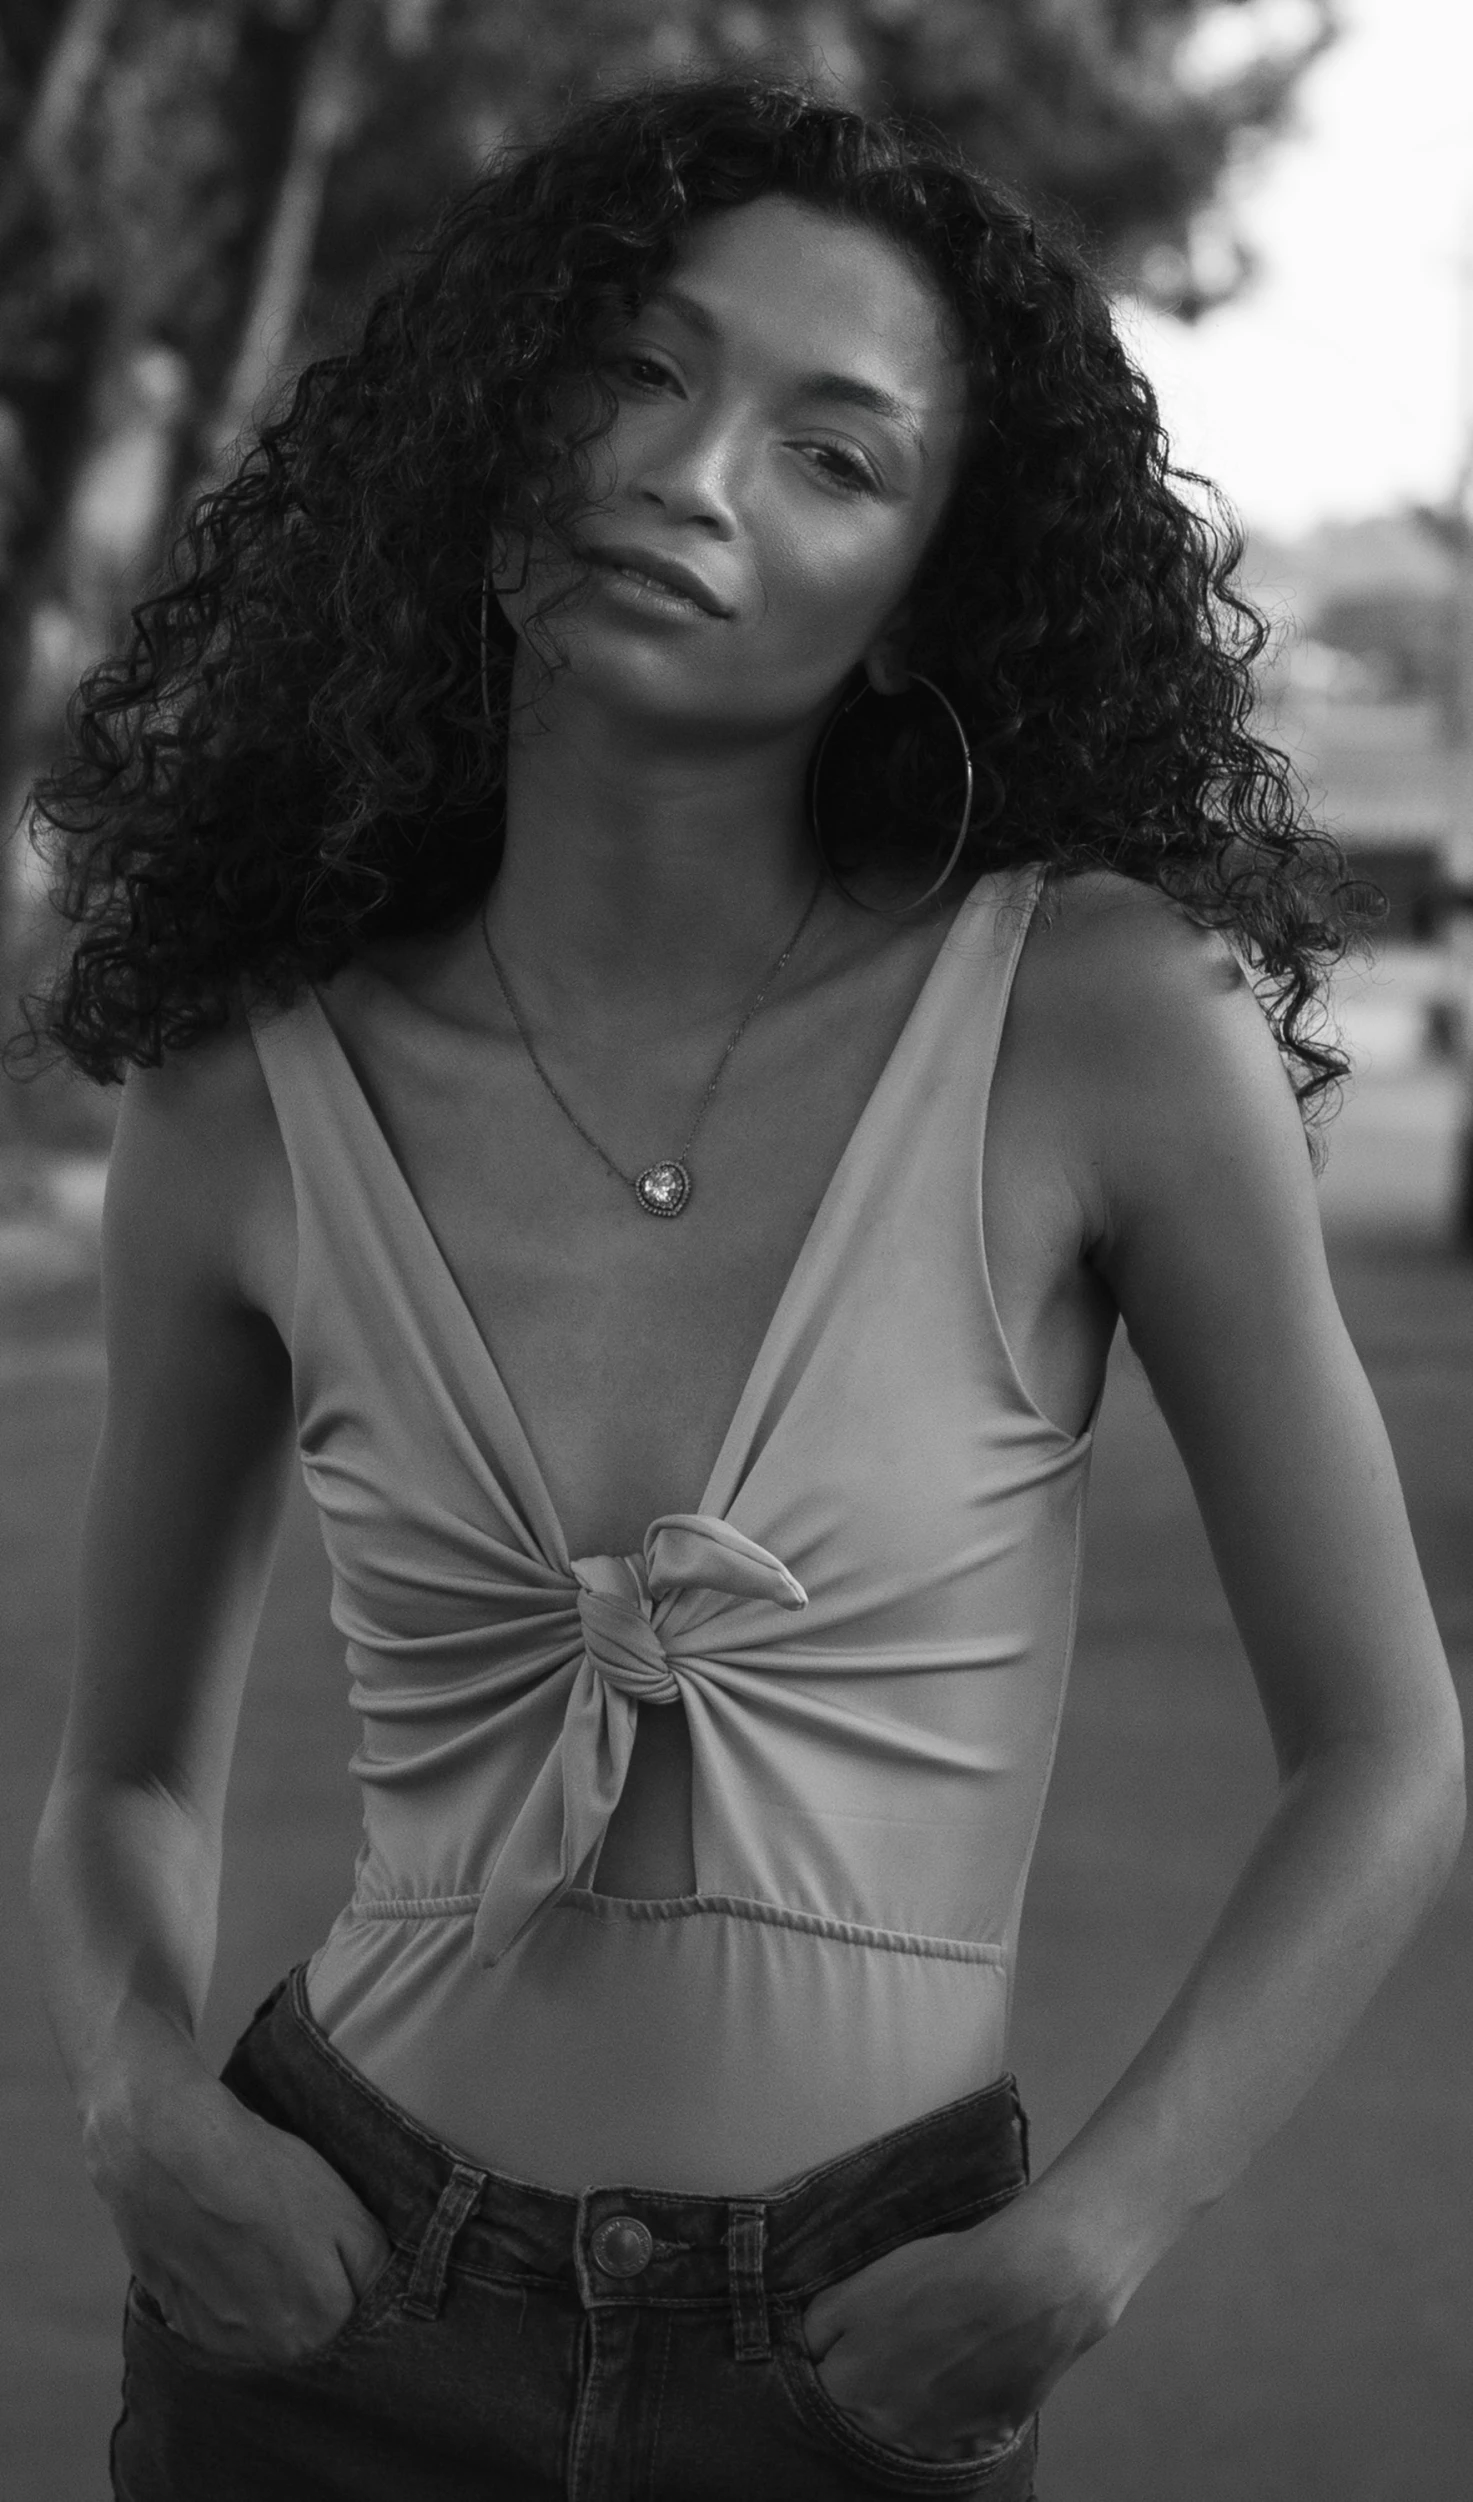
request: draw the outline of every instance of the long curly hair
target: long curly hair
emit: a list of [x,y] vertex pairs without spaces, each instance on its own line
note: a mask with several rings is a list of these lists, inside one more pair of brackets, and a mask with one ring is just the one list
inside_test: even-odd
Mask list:
[[[930,133],[853,113],[788,82],[752,78],[661,82],[583,106],[548,136],[499,155],[369,310],[360,343],[305,368],[285,413],[262,427],[229,481],[194,505],[161,586],[133,612],[131,640],[85,679],[73,704],[71,758],[37,787],[35,836],[54,858],[54,901],[76,932],[35,1028],[92,1077],[111,1080],[220,1028],[247,998],[287,999],[380,938],[457,927],[480,905],[499,858],[514,637],[481,592],[489,533],[567,532],[587,503],[587,454],[613,412],[591,381],[611,306],[634,307],[662,279],[693,221],[773,193],[863,222],[908,250],[941,291],[969,369],[972,424],[950,505],[913,585],[911,663],[945,688],[967,728],[978,786],[967,855],[975,870],[1037,860],[1062,877],[1102,866],[1163,890],[1231,941],[1254,981],[1305,1107],[1346,1072],[1324,1014],[1325,983],[1355,918],[1341,854],[1310,822],[1286,758],[1255,735],[1253,669],[1268,630],[1234,583],[1242,536],[1206,482],[1173,467],[1150,387],[1126,356],[1084,257]],[[823,781],[848,863],[906,850],[928,875],[956,802],[954,743],[918,703],[859,704],[833,739]],[[570,444],[566,411],[579,392],[588,423]]]

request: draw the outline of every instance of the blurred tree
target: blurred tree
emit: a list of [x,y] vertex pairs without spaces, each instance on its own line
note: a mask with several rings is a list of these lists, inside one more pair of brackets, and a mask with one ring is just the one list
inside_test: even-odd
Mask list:
[[349,11],[372,0],[73,0],[48,50],[14,41],[7,7],[0,116],[10,142],[0,210],[0,584],[5,594],[0,649],[0,793],[9,820],[30,768],[53,746],[67,689],[116,628],[153,562],[179,487],[195,474],[210,416],[228,392],[259,289],[261,248],[302,147],[299,104],[313,91],[312,73]]
[[[261,294],[279,212],[304,149],[303,113],[323,51],[341,48],[343,21],[371,10],[374,0],[75,0],[59,13],[0,1],[0,488],[0,842],[18,819],[30,779],[59,747],[70,688],[116,632],[155,565],[181,490],[198,475],[212,415],[229,393]],[[38,914],[8,909],[0,926],[8,973],[23,982],[47,936]],[[25,849],[0,865],[0,906],[24,900]],[[9,1093],[0,1120],[11,1128],[35,1109]]]
[[756,59],[814,69],[828,86],[869,106],[898,106],[942,127],[986,170],[1075,220],[1113,286],[1138,289],[1190,320],[1239,285],[1251,264],[1216,208],[1224,178],[1249,146],[1283,126],[1304,70],[1336,33],[1336,0],[489,0],[390,0],[378,20],[379,61],[394,65],[334,175],[318,271],[323,301],[360,281],[374,258],[422,221],[453,179],[470,173],[508,128],[525,128],[591,87],[686,63],[716,67]]
[[1238,151],[1282,122],[1304,67],[1335,31],[1332,0],[322,0],[0,0],[0,834],[14,820],[29,778],[58,743],[66,694],[138,597],[184,491],[217,466],[280,375],[349,320],[376,271],[503,136],[536,124],[591,87],[686,64],[800,66],[856,101],[916,111],[948,131],[987,169],[1073,217],[1112,284],[1143,289],[1190,318],[1241,278],[1245,256],[1203,222]]

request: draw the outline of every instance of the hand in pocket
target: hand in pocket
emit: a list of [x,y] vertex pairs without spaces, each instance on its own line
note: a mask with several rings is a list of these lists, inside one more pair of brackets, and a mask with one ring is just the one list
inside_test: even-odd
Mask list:
[[1009,2443],[1037,2410],[1050,2385],[1109,2325],[1075,2237],[1055,2223],[1035,2191],[1023,2190],[1005,2207],[969,2229],[909,2241],[816,2295],[802,2316],[802,2332],[820,2382],[832,2401],[878,2441],[939,2462],[978,2458]]
[[130,2131],[127,2153],[100,2178],[136,2275],[172,2329],[203,2350],[225,2361],[288,2365],[333,2342],[392,2253],[388,2235],[339,2174],[307,2142],[260,2119],[213,2079],[198,2089],[173,2098]]

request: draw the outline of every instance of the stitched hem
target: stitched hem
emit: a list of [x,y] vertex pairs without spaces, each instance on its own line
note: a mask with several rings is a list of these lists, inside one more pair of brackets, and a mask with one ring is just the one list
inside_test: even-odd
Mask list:
[[[700,1894],[671,1898],[614,1897],[575,1886],[558,1895],[548,1908],[572,1908],[600,1919],[659,1921],[713,1915],[737,1918],[881,1950],[1007,1968],[1007,1950],[998,1944],[912,1934],[801,1911],[755,1899],[722,1894]],[[442,1897],[394,1897],[352,1902],[348,1907],[350,1917],[406,1921],[472,1917],[480,1907],[478,1895],[458,1895]]]

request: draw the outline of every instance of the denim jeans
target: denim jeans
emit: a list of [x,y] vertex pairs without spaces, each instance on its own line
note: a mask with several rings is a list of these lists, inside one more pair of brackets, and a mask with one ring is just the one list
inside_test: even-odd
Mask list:
[[337,2054],[312,2020],[300,1969],[268,1998],[226,2063],[225,2082],[257,2114],[311,2142],[385,2225],[393,2254],[331,2343],[284,2367],[221,2362],[176,2333],[135,2280],[125,2314],[124,2406],[111,2451],[116,2502],[822,2502],[878,2494],[1031,2502],[1036,2425],[985,2455],[942,2462],[879,2441],[829,2397],[805,2349],[800,2316],[813,2294],[908,2239],[968,2226],[1015,2194],[1026,2181],[1026,2129],[1011,2077],[875,2139],[763,2196],[698,2196],[617,2184],[565,2195],[475,2167],[385,2099]]

